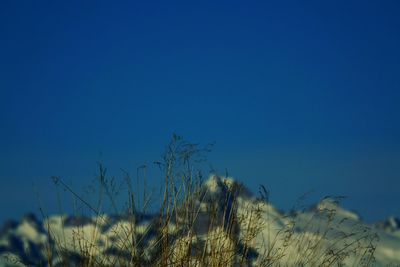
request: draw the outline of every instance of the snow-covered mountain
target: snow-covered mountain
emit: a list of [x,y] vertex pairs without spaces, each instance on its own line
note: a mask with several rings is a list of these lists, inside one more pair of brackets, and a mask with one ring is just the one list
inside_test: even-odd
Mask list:
[[[196,259],[198,253],[218,253],[223,257],[232,258],[236,251],[245,251],[246,265],[251,266],[316,266],[325,266],[333,262],[342,262],[347,266],[360,266],[364,265],[379,266],[400,266],[400,240],[399,219],[391,218],[386,221],[371,225],[363,224],[358,215],[339,206],[335,198],[327,198],[305,211],[293,211],[287,214],[282,213],[269,203],[267,198],[256,198],[253,194],[230,178],[211,176],[204,184],[191,209],[195,211],[195,223],[185,230],[182,226],[188,214],[177,215],[167,226],[170,237],[172,256],[177,263],[187,249],[189,236],[193,245],[191,266],[200,266]],[[62,261],[67,258],[70,263],[78,262],[88,255],[95,255],[95,259],[104,265],[120,266],[118,259],[124,258],[129,263],[134,255],[140,255],[144,265],[150,264],[159,252],[158,236],[160,224],[157,214],[138,214],[134,217],[126,215],[101,215],[90,217],[80,216],[54,215],[41,222],[32,215],[27,215],[18,222],[11,221],[4,224],[0,231],[0,266],[48,266],[48,259],[52,259],[53,266],[63,266]],[[210,236],[218,236],[211,245]],[[234,199],[232,192],[238,192]],[[375,257],[370,257],[373,251]]]

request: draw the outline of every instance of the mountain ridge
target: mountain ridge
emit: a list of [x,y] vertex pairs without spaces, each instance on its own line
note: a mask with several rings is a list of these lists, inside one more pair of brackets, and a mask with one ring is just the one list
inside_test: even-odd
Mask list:
[[[203,184],[199,193],[200,199],[194,202],[194,207],[198,210],[197,219],[190,231],[196,232],[196,243],[203,244],[207,239],[206,234],[225,232],[228,226],[225,217],[230,217],[232,213],[226,212],[224,205],[236,205],[237,209],[235,216],[244,220],[233,228],[234,235],[243,236],[247,234],[245,226],[251,216],[266,228],[256,233],[249,249],[247,266],[258,266],[263,251],[256,250],[266,240],[271,241],[273,236],[277,237],[276,246],[286,246],[284,238],[292,238],[293,245],[287,245],[287,251],[292,255],[301,255],[302,243],[303,239],[309,242],[322,242],[320,254],[323,255],[325,247],[332,245],[327,241],[321,241],[323,234],[332,239],[339,233],[344,233],[343,242],[351,242],[360,236],[360,244],[367,247],[369,242],[376,242],[372,239],[362,239],[365,230],[371,231],[371,237],[375,234],[380,240],[374,248],[375,256],[375,266],[384,266],[388,264],[400,264],[400,239],[399,220],[395,218],[371,225],[363,223],[359,215],[341,207],[335,198],[325,198],[305,211],[300,211],[294,214],[283,213],[275,208],[272,204],[255,196],[243,185],[231,178],[212,175]],[[87,246],[87,250],[101,257],[103,255],[109,257],[124,257],[129,258],[129,253],[118,247],[120,236],[124,236],[134,220],[135,226],[135,239],[142,239],[140,245],[142,250],[143,258],[150,263],[157,253],[155,244],[158,232],[157,223],[157,214],[143,214],[134,218],[127,215],[75,216],[69,215],[52,215],[42,221],[38,220],[35,215],[29,214],[18,221],[9,221],[0,228],[0,266],[47,266],[48,257],[51,256],[56,266],[61,266],[63,257],[69,257],[72,261],[80,259],[78,246]],[[176,236],[172,246],[178,256],[181,249],[181,242],[185,236],[181,237],[182,229],[178,229],[179,221],[173,221],[168,227],[171,236]],[[221,218],[221,224],[215,223],[211,232],[209,228],[211,218],[206,216],[207,210],[216,203],[215,218]],[[302,260],[299,258],[282,255],[281,261],[291,266]],[[222,246],[232,246],[230,237],[225,235]],[[58,246],[62,247],[62,253],[50,250]],[[232,192],[237,192],[236,198],[231,200]],[[351,256],[344,264],[355,260]],[[284,229],[293,231],[284,234]],[[319,266],[316,260],[312,266]],[[250,213],[254,208],[258,213]],[[355,230],[360,232],[353,235]],[[81,245],[77,240],[79,236]]]

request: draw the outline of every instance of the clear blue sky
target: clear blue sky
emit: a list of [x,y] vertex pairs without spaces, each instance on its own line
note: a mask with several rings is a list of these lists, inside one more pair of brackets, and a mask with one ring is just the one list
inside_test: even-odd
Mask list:
[[113,174],[122,168],[135,172],[137,166],[157,160],[174,131],[190,141],[204,143],[217,142],[209,161],[222,172],[227,168],[232,176],[246,183],[253,191],[261,182],[271,189],[273,202],[280,208],[289,208],[305,191],[314,190],[317,197],[329,194],[350,196],[344,203],[346,207],[359,211],[369,221],[392,215],[400,216],[399,196],[400,188],[400,1],[130,1],[125,2],[111,1],[17,1],[7,0],[0,3],[0,219],[16,218],[29,211],[37,211],[38,203],[33,192],[33,183],[37,188],[50,213],[56,211],[54,188],[49,177],[58,174],[77,188],[88,184],[96,171],[96,162],[100,156]]

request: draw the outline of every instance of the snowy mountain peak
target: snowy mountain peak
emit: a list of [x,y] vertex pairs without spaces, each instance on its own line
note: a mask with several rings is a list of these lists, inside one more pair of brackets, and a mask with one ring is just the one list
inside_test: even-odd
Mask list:
[[314,206],[314,209],[319,211],[332,212],[332,215],[336,217],[342,218],[351,219],[355,221],[359,221],[360,217],[356,212],[348,210],[344,208],[340,205],[340,198],[332,197],[324,197],[318,204]]
[[241,183],[235,180],[234,178],[230,177],[215,175],[211,175],[203,184],[203,189],[211,195],[216,196],[223,200],[227,193],[233,194],[237,197],[245,199],[255,199],[255,197],[251,191]]

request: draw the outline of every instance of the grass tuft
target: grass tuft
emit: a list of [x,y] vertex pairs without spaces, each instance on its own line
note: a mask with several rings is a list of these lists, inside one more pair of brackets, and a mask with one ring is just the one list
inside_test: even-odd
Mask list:
[[[202,172],[198,166],[205,162],[205,155],[212,147],[188,143],[174,134],[161,161],[154,162],[164,176],[160,196],[156,197],[148,191],[146,174],[148,166],[144,165],[137,169],[137,178],[141,172],[143,187],[139,193],[135,188],[135,183],[128,172],[124,171],[124,181],[127,192],[125,209],[119,209],[115,196],[118,192],[118,185],[115,179],[107,178],[107,171],[103,164],[99,164],[99,198],[94,206],[77,193],[60,178],[52,178],[55,184],[73,195],[76,200],[88,208],[91,212],[90,223],[78,223],[76,227],[65,227],[67,217],[46,217],[45,226],[51,241],[46,248],[48,262],[48,266],[79,266],[83,267],[110,266],[271,266],[373,266],[377,237],[370,230],[358,224],[351,225],[351,232],[345,231],[343,227],[349,228],[349,221],[337,216],[338,199],[332,198],[325,199],[312,210],[283,214],[274,209],[269,202],[269,192],[264,186],[260,186],[259,198],[244,197],[247,193],[245,188],[227,177],[215,175],[204,181]],[[150,202],[157,198],[159,202],[158,208],[149,216]],[[103,210],[106,200],[117,215],[107,215]],[[140,188],[138,180],[136,188]]]

